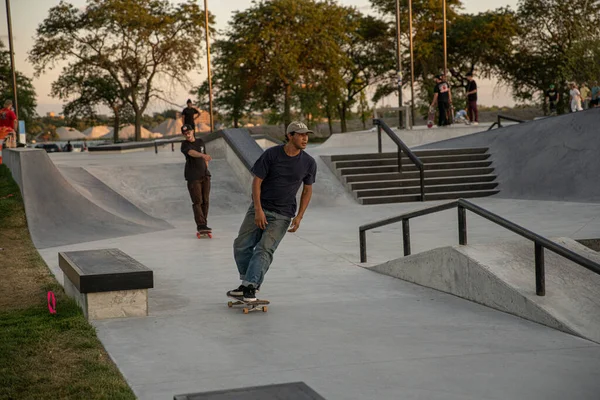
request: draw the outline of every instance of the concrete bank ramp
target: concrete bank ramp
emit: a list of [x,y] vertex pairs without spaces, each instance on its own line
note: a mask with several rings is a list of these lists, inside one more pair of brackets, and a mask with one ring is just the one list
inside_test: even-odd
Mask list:
[[99,206],[84,196],[67,181],[50,159],[45,151],[40,149],[12,149],[3,152],[5,162],[10,169],[13,177],[20,187],[24,202],[28,227],[35,246],[39,249],[157,231],[157,227],[146,226],[121,217]]
[[[600,276],[545,249],[546,287],[546,296],[537,296],[535,289],[535,265],[533,244],[528,239],[491,245],[456,246],[440,248],[390,261],[370,268],[374,271],[448,293],[572,334],[600,343]],[[552,238],[555,242],[600,264],[600,254],[568,238]]]
[[144,212],[132,203],[116,192],[90,173],[85,168],[79,167],[59,167],[60,171],[70,184],[80,193],[89,200],[109,212],[134,223],[157,229],[167,229],[174,227],[162,219],[152,217]]
[[[110,166],[89,166],[85,168],[88,172],[147,214],[153,217],[173,221],[187,220],[193,222],[192,204],[184,176],[184,163],[182,155],[181,163],[159,163],[154,165]],[[250,197],[244,193],[231,168],[225,160],[218,159],[211,162],[209,167],[212,175],[209,212],[209,216],[222,215],[245,212],[250,202]]]
[[419,149],[435,149],[477,147],[489,147],[494,160],[494,167],[498,178],[500,193],[495,197],[537,200],[550,200],[584,202],[600,202],[600,116],[600,107],[580,112],[542,119],[434,143],[419,147]]

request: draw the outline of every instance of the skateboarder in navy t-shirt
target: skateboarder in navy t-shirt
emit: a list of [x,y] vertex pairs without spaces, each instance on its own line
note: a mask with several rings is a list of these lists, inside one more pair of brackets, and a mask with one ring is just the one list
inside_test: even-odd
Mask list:
[[[315,181],[317,169],[315,160],[304,151],[308,142],[308,134],[313,133],[303,122],[293,122],[287,127],[286,134],[287,144],[268,148],[256,162],[251,170],[254,175],[252,187],[252,202],[241,225],[238,235],[234,242],[234,256],[242,283],[239,287],[227,293],[231,296],[243,297],[244,301],[256,301],[256,291],[261,285],[273,259],[273,255],[286,232],[295,232],[299,227],[312,195],[312,185]],[[303,187],[298,213],[296,214],[297,207],[296,194],[303,183]]]

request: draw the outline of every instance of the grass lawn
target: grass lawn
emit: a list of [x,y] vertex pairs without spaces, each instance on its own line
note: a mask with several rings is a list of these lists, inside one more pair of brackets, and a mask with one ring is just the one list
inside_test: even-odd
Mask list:
[[[0,165],[0,399],[136,399],[133,393],[97,338],[95,330],[87,321],[74,301],[67,297],[33,245],[27,227],[24,209],[19,189],[5,165]],[[47,305],[47,291],[54,291],[56,298],[57,314],[50,314]]]

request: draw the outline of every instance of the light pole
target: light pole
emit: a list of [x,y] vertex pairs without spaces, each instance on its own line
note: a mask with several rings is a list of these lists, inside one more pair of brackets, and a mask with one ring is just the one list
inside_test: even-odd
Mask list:
[[447,39],[446,18],[446,0],[442,0],[443,6],[443,36],[444,58],[444,74],[446,77],[447,73]]
[[204,0],[205,16],[206,43],[207,47],[207,70],[209,86],[209,105],[210,121],[210,125],[211,133],[213,133],[214,129],[213,111],[212,90],[211,64],[210,57],[210,51],[209,28],[209,18],[207,0]]
[[411,119],[414,125],[415,116],[414,113],[414,62],[413,39],[413,29],[412,24],[413,20],[412,7],[412,0],[409,0],[409,26],[410,48],[410,52],[411,74]]
[[6,7],[8,28],[9,46],[10,57],[11,63],[11,67],[13,87],[13,102],[17,119],[17,121],[19,120],[18,113],[17,84],[16,77],[15,63],[14,58],[14,50],[12,32],[11,14],[10,7],[10,0],[6,0]]
[[397,41],[396,51],[397,53],[397,73],[398,93],[399,109],[398,113],[399,125],[399,129],[403,129],[402,106],[402,75],[400,55],[400,42],[401,38],[400,33],[400,7],[399,0],[396,0],[396,19]]

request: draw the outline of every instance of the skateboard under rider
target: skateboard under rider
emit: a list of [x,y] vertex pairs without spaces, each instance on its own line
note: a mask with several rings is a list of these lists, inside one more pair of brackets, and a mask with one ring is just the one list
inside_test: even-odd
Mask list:
[[228,301],[228,307],[231,308],[240,305],[245,305],[242,309],[244,314],[248,314],[249,312],[256,311],[260,311],[267,312],[268,308],[267,305],[271,304],[268,300],[256,299],[256,301],[245,301],[242,296],[234,296],[229,294],[229,291],[226,296],[236,300],[237,301]]
[[196,233],[197,238],[200,239],[204,238],[208,238],[212,239],[212,231],[210,230],[201,230]]

